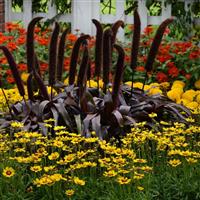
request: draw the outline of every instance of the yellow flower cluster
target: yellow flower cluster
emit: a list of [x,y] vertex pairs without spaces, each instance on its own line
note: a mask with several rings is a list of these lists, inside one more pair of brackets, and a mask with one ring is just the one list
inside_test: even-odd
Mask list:
[[185,106],[194,111],[199,112],[200,108],[200,90],[194,90],[192,89],[184,91],[184,86],[185,86],[184,82],[180,81],[174,81],[171,88],[167,93],[168,98],[169,98],[179,104],[181,104]]

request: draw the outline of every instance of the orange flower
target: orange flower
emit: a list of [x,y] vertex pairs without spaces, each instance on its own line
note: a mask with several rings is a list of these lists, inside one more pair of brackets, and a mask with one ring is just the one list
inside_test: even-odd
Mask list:
[[141,72],[145,71],[145,70],[144,66],[137,66],[136,69],[136,71],[141,71]]
[[25,36],[22,36],[18,38],[16,42],[17,42],[18,45],[20,45],[24,44],[26,40]]
[[9,49],[9,50],[13,51],[13,50],[17,49],[17,47],[16,43],[12,42],[9,42],[7,45]]
[[23,63],[19,63],[18,65],[18,69],[21,71],[23,71],[27,70],[27,65]]
[[36,37],[36,39],[40,45],[48,45],[49,41],[49,39],[48,38]]
[[67,36],[67,40],[71,40],[69,41],[74,42],[77,40],[77,36],[73,34],[68,34]]

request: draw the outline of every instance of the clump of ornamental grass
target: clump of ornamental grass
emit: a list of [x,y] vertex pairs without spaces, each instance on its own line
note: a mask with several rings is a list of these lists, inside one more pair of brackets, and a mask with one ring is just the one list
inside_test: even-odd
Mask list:
[[[46,127],[44,121],[53,118],[53,126],[66,126],[69,132],[78,132],[87,137],[91,137],[91,132],[95,131],[97,135],[100,139],[110,139],[112,136],[118,138],[127,133],[136,123],[145,121],[148,128],[153,128],[162,120],[168,119],[173,122],[177,121],[187,123],[185,119],[191,114],[185,107],[172,102],[166,97],[159,95],[154,95],[150,97],[143,90],[134,89],[133,80],[131,88],[122,84],[123,78],[125,53],[122,47],[116,43],[116,36],[118,28],[124,26],[123,22],[119,20],[109,28],[103,29],[100,23],[94,19],[92,20],[97,29],[95,55],[95,73],[98,84],[97,88],[87,88],[87,80],[90,80],[90,55],[87,43],[91,36],[82,34],[77,40],[74,45],[71,56],[69,74],[69,84],[66,86],[62,81],[65,40],[67,33],[67,29],[59,36],[60,32],[60,28],[57,22],[52,33],[49,48],[49,79],[47,84],[41,77],[39,60],[34,49],[34,27],[42,18],[37,16],[29,23],[27,34],[27,61],[29,76],[27,82],[28,101],[24,99],[25,90],[12,55],[6,47],[0,47],[3,51],[9,63],[20,94],[23,98],[23,101],[17,102],[11,106],[8,105],[10,113],[5,115],[9,115],[10,122],[17,121],[24,123],[23,129],[27,131],[38,131],[46,135],[49,130],[54,136],[54,130]],[[145,67],[146,71],[145,84],[149,72],[153,71],[153,64],[166,27],[173,19],[166,19],[158,28],[150,49]],[[133,72],[132,77],[137,66],[137,60],[140,37],[140,17],[135,9],[134,16],[134,31],[132,44],[131,61],[131,65]],[[112,67],[113,51],[117,51],[118,57],[115,66],[114,77],[111,85],[110,81],[110,72]],[[101,90],[99,86],[99,81],[102,76],[103,82],[103,89]],[[6,127],[9,123],[7,118],[1,127]],[[151,115],[153,112],[157,116],[152,119]],[[50,95],[47,88],[50,87]]]

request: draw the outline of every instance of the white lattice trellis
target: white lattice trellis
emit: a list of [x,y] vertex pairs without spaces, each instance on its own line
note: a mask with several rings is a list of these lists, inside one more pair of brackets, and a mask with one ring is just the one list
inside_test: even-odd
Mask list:
[[[72,14],[64,14],[59,17],[59,21],[67,22],[71,22],[72,31],[74,34],[76,29],[79,29],[81,32],[93,35],[95,34],[95,28],[91,21],[91,19],[95,18],[103,23],[112,23],[120,19],[124,21],[129,24],[133,24],[133,17],[128,15],[124,15],[125,5],[125,0],[116,0],[116,15],[104,15],[100,13],[100,0],[72,0]],[[22,20],[26,26],[33,17],[38,16],[42,16],[47,19],[47,18],[51,18],[55,16],[57,12],[56,7],[51,5],[51,3],[48,4],[48,13],[32,13],[32,0],[23,0],[23,12],[17,13],[12,11],[11,0],[5,0],[5,21],[15,21]],[[164,6],[164,0],[162,0],[162,12],[160,16],[148,16],[147,9],[145,5],[145,0],[138,0],[138,11],[140,15],[141,19],[142,29],[144,29],[148,24],[157,25],[161,23],[165,19],[171,16],[171,5]],[[195,0],[179,0],[185,3],[185,8],[188,9],[188,4],[192,3]],[[123,29],[119,29],[118,38],[123,40],[124,34]]]

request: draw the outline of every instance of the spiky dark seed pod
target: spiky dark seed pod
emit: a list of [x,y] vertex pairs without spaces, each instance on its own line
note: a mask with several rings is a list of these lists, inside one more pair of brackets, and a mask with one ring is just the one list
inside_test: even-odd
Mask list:
[[39,74],[34,70],[33,73],[34,77],[38,84],[39,89],[44,99],[45,100],[49,100],[49,97],[46,86],[45,85]]
[[34,96],[33,92],[32,85],[33,74],[31,73],[30,73],[27,80],[27,85],[28,99],[32,101],[34,101]]
[[77,39],[75,43],[72,51],[70,63],[69,76],[69,85],[73,85],[75,80],[76,70],[77,62],[79,54],[79,50],[82,43],[86,41],[85,40],[89,39],[91,37],[88,35],[83,35],[81,36]]
[[40,21],[43,17],[37,17],[35,18],[29,23],[27,31],[26,47],[27,57],[27,66],[29,74],[33,70],[35,66],[34,59],[35,59],[34,54],[35,54],[34,51],[34,30],[36,23]]
[[140,38],[141,28],[141,24],[140,17],[136,9],[134,12],[134,29],[132,42],[131,57],[131,62],[130,66],[134,72],[137,66],[137,60],[139,49]]
[[103,29],[101,24],[98,20],[94,19],[92,19],[92,21],[96,27],[96,35],[95,52],[95,75],[98,77],[100,77],[102,67],[103,59]]
[[80,67],[80,69],[78,75],[77,86],[79,87],[83,87],[85,84],[85,82],[87,78],[87,74],[89,59],[89,54],[87,46],[85,46],[84,49],[82,60]]
[[109,82],[109,74],[112,62],[112,46],[111,41],[112,33],[112,29],[109,28],[104,31],[103,40],[103,76],[104,88],[104,92],[106,92],[106,88]]
[[157,31],[154,38],[148,55],[145,67],[146,71],[149,72],[153,70],[153,64],[156,56],[158,52],[159,47],[162,40],[163,35],[166,28],[173,20],[174,19],[170,18],[168,19],[167,19],[161,23],[161,24],[157,30]]
[[55,26],[55,27],[52,34],[50,42],[49,53],[49,85],[52,87],[55,83],[56,63],[57,65],[57,47],[59,32],[60,28],[58,23],[56,21]]
[[68,27],[62,34],[60,39],[58,53],[57,68],[57,77],[56,77],[58,81],[62,81],[63,66],[64,64],[64,52],[65,46],[66,36],[69,30],[68,31]]
[[117,50],[118,54],[118,58],[116,66],[116,70],[114,79],[113,83],[112,96],[113,102],[113,106],[115,109],[118,105],[118,99],[120,87],[123,75],[124,69],[124,63],[125,53],[122,47],[116,44],[115,43],[114,48]]
[[4,46],[0,46],[0,48],[3,52],[9,64],[10,68],[12,72],[12,74],[14,78],[17,85],[18,90],[21,96],[24,96],[25,94],[24,86],[23,85],[19,72],[17,68],[17,64],[16,64],[14,59],[12,55],[8,49],[8,48]]
[[121,20],[116,21],[114,24],[113,24],[111,28],[113,33],[112,38],[112,45],[115,43],[116,37],[118,30],[120,27],[124,28],[124,22]]

